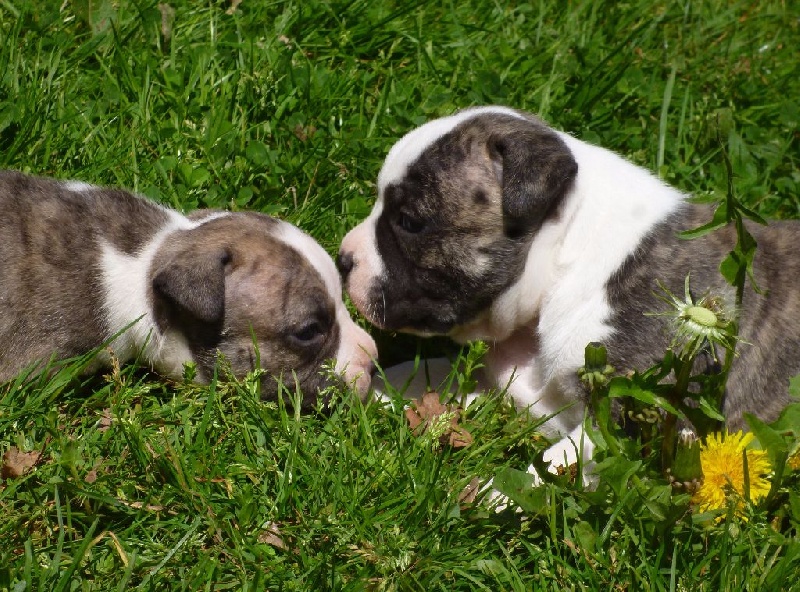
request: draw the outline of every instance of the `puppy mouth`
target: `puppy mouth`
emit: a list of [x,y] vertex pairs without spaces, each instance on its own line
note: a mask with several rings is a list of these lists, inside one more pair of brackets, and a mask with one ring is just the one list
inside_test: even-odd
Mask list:
[[430,337],[448,334],[459,325],[458,320],[450,302],[444,299],[440,300],[425,296],[412,299],[403,299],[395,297],[389,302],[386,294],[392,294],[392,290],[379,286],[374,286],[364,307],[355,302],[356,306],[366,319],[380,329],[416,335],[422,337]]
[[[300,396],[299,400],[301,413],[308,413],[314,410],[318,403],[328,404],[331,390],[336,391],[344,390],[348,385],[344,376],[333,373],[318,372],[301,378],[292,376],[285,373],[279,375],[265,374],[261,379],[261,398],[265,401],[274,401],[278,399],[281,388],[279,384],[283,384],[284,401],[291,404],[295,403],[294,394],[299,390]],[[357,394],[363,399],[364,397],[358,388]],[[355,389],[355,384],[350,387]]]
[[440,332],[435,332],[428,329],[427,328],[423,329],[410,326],[404,326],[394,330],[400,333],[409,334],[419,337],[425,338],[429,338],[439,336],[448,333],[444,331]]
[[[340,256],[340,270],[344,270],[343,284],[352,303],[363,317],[373,325],[384,330],[411,334],[423,337],[447,335],[465,321],[464,316],[470,313],[469,306],[465,307],[449,289],[449,282],[411,277],[406,274],[401,274],[406,280],[386,274],[375,275],[358,265],[352,265],[352,257]],[[432,290],[427,288],[430,281],[444,285],[444,289]]]

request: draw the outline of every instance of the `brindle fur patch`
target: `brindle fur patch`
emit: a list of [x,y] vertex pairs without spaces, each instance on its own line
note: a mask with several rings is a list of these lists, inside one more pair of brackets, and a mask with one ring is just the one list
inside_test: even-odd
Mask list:
[[[370,299],[376,320],[389,329],[415,328],[434,333],[447,333],[450,328],[469,322],[521,275],[533,235],[549,217],[554,216],[577,171],[577,166],[568,149],[553,131],[536,120],[525,120],[502,114],[488,114],[463,123],[428,147],[409,167],[401,182],[391,184],[383,190],[384,208],[376,226],[377,246],[380,256],[392,273],[373,286]],[[402,215],[424,225],[419,232],[408,232],[401,223]],[[391,297],[391,307],[383,304],[387,295]]]
[[[735,246],[736,236],[732,228],[728,227],[689,241],[676,238],[678,232],[698,227],[712,218],[712,212],[706,207],[687,204],[677,213],[656,228],[608,282],[608,300],[616,312],[610,321],[616,331],[607,344],[611,364],[622,372],[650,367],[662,358],[673,336],[668,317],[646,314],[666,311],[668,305],[654,296],[660,291],[658,281],[679,298],[684,295],[684,278],[689,275],[692,294],[697,298],[705,294],[732,295],[732,288],[725,281],[718,269],[721,258]],[[788,403],[788,377],[800,374],[800,288],[797,281],[800,276],[800,260],[797,256],[798,227],[795,222],[771,222],[768,227],[754,225],[747,227],[758,243],[754,265],[756,281],[763,294],[758,294],[748,286],[745,290],[741,312],[740,335],[743,341],[737,347],[737,357],[727,384],[725,412],[730,430],[744,428],[743,412],[756,412],[763,418],[774,418]],[[707,356],[707,366],[696,370],[711,372],[718,370],[712,356]]]
[[[227,358],[234,375],[241,376],[256,367],[257,358],[265,372],[263,395],[273,398],[277,392],[276,378],[283,378],[292,392],[296,383],[305,394],[305,404],[311,403],[327,382],[319,367],[336,354],[341,334],[335,319],[335,304],[318,272],[302,254],[272,235],[279,222],[262,214],[201,211],[188,216],[191,221],[207,220],[195,228],[171,231],[157,252],[150,269],[150,300],[159,330],[176,330],[185,337],[203,379],[212,377],[219,350]],[[170,211],[124,190],[72,185],[13,172],[0,172],[0,343],[0,381],[9,380],[28,367],[53,359],[61,359],[87,353],[111,337],[105,309],[105,286],[102,279],[101,254],[108,247],[135,258],[175,217]],[[317,323],[319,333],[306,343],[295,336],[310,323]]]
[[[321,364],[335,356],[339,341],[339,329],[335,321],[335,305],[321,278],[305,257],[283,242],[269,235],[276,220],[254,213],[237,213],[210,221],[192,230],[177,232],[167,240],[152,265],[152,277],[157,277],[177,262],[184,266],[188,260],[199,275],[188,291],[184,290],[178,302],[155,291],[152,295],[159,325],[164,330],[174,326],[190,338],[190,345],[200,370],[207,378],[212,375],[218,350],[227,358],[234,374],[239,376],[255,368],[257,357],[268,375],[262,382],[264,396],[273,398],[277,393],[276,377],[282,377],[292,391],[294,383],[293,371],[308,403],[313,402],[317,391],[328,383],[320,371]],[[217,319],[200,319],[192,311],[191,303],[215,298],[224,313]],[[310,347],[304,347],[291,337],[311,321],[319,323],[323,336]],[[221,293],[213,286],[222,286]]]
[[[99,346],[108,331],[102,311],[102,286],[98,274],[99,247],[97,237],[106,237],[117,250],[132,254],[168,221],[168,212],[124,191],[93,189],[77,193],[52,180],[32,177],[15,172],[0,172],[0,336],[0,381],[9,379],[36,361],[75,356]],[[125,224],[130,219],[138,220],[136,225]]]

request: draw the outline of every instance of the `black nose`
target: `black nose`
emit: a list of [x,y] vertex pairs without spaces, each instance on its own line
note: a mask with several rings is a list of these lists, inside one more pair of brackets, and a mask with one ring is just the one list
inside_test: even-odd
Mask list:
[[353,254],[348,252],[341,251],[338,255],[336,261],[336,265],[339,272],[343,280],[346,280],[349,274],[354,266],[354,261]]

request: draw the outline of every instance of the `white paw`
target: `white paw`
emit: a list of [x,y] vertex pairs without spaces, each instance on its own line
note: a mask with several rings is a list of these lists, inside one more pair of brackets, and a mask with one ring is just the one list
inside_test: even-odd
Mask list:
[[[594,449],[594,445],[584,432],[583,426],[579,426],[568,435],[546,450],[543,455],[543,460],[548,466],[547,471],[554,475],[562,474],[581,459],[583,483],[589,485],[595,482],[595,478],[592,472],[593,464],[591,460]],[[529,465],[528,472],[534,476],[534,486],[539,486],[545,482],[534,465]]]
[[[591,485],[597,481],[592,471],[594,465],[591,460],[594,450],[594,444],[586,435],[582,425],[574,429],[569,435],[547,449],[542,458],[548,465],[548,472],[555,475],[559,474],[559,469],[567,470],[581,459],[580,465],[582,469],[582,477],[584,485]],[[531,465],[528,470],[535,475],[537,485],[543,482],[535,468]]]

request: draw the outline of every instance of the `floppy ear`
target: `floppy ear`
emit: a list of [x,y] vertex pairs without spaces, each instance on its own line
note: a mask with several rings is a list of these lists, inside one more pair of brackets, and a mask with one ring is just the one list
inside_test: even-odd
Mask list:
[[216,324],[222,322],[225,309],[225,267],[231,260],[230,252],[226,249],[218,249],[202,252],[182,252],[156,272],[152,281],[154,295],[161,298],[182,317],[187,317],[203,323]]
[[488,148],[498,180],[502,188],[502,204],[507,235],[514,237],[539,228],[554,206],[559,203],[570,187],[577,173],[578,165],[566,144],[551,129],[533,122],[526,122],[507,132],[493,134],[488,141]]

